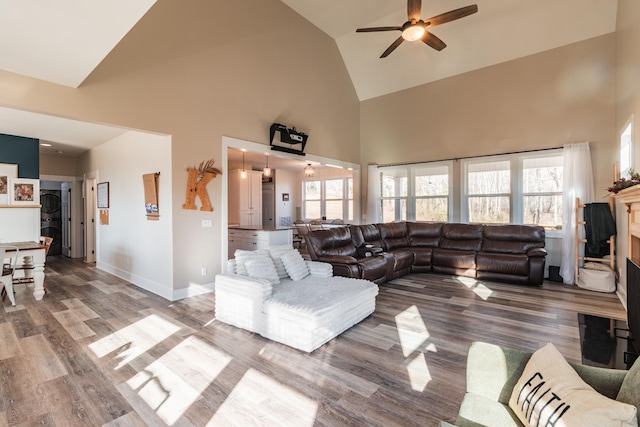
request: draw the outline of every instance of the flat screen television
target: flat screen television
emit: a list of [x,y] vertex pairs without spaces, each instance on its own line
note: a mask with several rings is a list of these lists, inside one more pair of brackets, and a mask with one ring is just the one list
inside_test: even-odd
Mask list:
[[627,313],[629,332],[632,346],[636,354],[640,353],[640,267],[627,258]]

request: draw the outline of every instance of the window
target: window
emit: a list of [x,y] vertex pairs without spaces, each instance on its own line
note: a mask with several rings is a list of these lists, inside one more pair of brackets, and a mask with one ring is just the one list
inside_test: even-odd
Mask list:
[[317,180],[312,181],[304,181],[303,186],[304,193],[303,198],[305,217],[313,219],[314,218],[319,218],[322,216],[321,207],[321,181]]
[[408,170],[392,168],[388,170],[384,170],[381,174],[382,208],[382,218],[383,222],[387,222],[402,221],[407,219],[407,205],[408,183]]
[[446,164],[445,165],[420,167],[415,168],[415,221],[438,221],[442,222],[448,220],[449,192],[449,168]]
[[334,219],[353,220],[353,178],[331,178],[333,179],[315,180],[308,180],[303,182],[303,195],[304,217],[308,219],[315,219],[325,217],[329,219]]
[[[620,177],[630,178],[630,171],[633,167],[632,163],[633,159],[633,154],[632,150],[633,144],[633,115],[625,126],[620,136]],[[614,178],[618,180],[618,177]]]
[[382,222],[409,221],[449,221],[450,191],[450,183],[451,173],[453,162],[448,162],[438,162],[404,166],[384,167],[380,173],[382,198]]
[[511,189],[511,176],[510,163],[507,159],[502,161],[487,161],[476,163],[467,163],[466,183],[467,185],[468,221],[472,223],[509,223],[511,219],[510,197]]
[[562,194],[563,172],[563,156],[528,158],[523,159],[523,223],[541,225],[548,228],[561,228],[562,220]]
[[461,218],[462,222],[479,223],[505,223],[541,225],[548,229],[561,229],[562,222],[563,155],[561,149],[485,157],[479,159],[467,159],[462,161],[462,174],[463,186],[466,190],[461,199],[462,213]]

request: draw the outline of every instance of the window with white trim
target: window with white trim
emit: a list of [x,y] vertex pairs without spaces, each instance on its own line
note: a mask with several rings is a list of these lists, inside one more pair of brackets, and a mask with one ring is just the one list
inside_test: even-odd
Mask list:
[[324,217],[330,219],[340,219],[348,221],[353,221],[353,178],[332,178],[330,179],[307,180],[303,181],[303,199],[304,217],[309,220],[316,219]]
[[406,221],[448,221],[450,212],[452,161],[385,167],[380,169],[382,222]]
[[[633,144],[633,115],[627,123],[620,135],[620,177],[629,178],[630,176],[630,171],[633,167],[633,150],[632,152]],[[618,177],[614,178],[618,180]]]
[[480,162],[465,162],[465,181],[466,185],[468,221],[472,223],[511,223],[511,168],[509,160],[490,161],[484,160]]
[[561,229],[562,223],[563,156],[562,149],[559,149],[461,160],[462,186],[466,189],[461,198],[461,221],[471,223],[504,223],[541,225],[548,229]]

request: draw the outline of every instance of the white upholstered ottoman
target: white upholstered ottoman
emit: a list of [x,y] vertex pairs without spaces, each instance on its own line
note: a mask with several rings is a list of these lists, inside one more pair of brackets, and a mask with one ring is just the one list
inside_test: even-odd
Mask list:
[[378,286],[371,281],[332,276],[332,268],[330,264],[307,261],[303,261],[310,272],[299,280],[293,280],[289,277],[279,278],[278,283],[262,277],[255,277],[230,272],[217,275],[215,285],[215,299],[216,319],[221,321],[259,334],[267,338],[307,352],[314,350],[367,317],[375,310],[375,299],[378,293]]

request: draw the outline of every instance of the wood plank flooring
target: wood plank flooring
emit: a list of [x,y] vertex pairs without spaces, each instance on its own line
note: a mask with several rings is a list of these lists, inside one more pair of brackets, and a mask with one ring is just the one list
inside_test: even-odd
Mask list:
[[409,275],[381,286],[375,314],[309,355],[215,320],[213,293],[172,303],[79,261],[51,256],[47,263],[46,285],[49,292],[40,303],[33,300],[31,286],[17,285],[17,308],[4,301],[0,316],[0,425],[93,426],[436,426],[440,420],[454,421],[465,390],[465,366],[467,349],[472,341],[479,340],[531,351],[551,341],[570,361],[581,361],[577,312],[625,320],[625,311],[615,295],[590,292],[549,282],[540,289],[431,274]]

